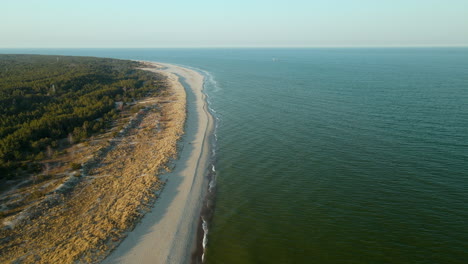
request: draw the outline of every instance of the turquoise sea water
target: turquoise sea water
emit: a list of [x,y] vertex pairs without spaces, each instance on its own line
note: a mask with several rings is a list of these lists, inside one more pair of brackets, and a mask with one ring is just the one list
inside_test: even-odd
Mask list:
[[0,53],[27,53],[81,55],[160,61],[194,67],[203,71],[207,78],[206,91],[218,122],[216,152],[217,196],[214,216],[209,228],[206,263],[466,263],[468,259],[468,48],[417,48],[403,49],[167,49],[0,50]]

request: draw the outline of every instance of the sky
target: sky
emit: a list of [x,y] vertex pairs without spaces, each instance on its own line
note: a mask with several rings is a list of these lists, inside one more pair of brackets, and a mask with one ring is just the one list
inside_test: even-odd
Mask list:
[[468,0],[238,0],[234,1],[212,0],[125,0],[82,0],[78,1],[56,0],[0,0],[0,48],[147,48],[170,47],[336,47],[403,46],[468,46]]

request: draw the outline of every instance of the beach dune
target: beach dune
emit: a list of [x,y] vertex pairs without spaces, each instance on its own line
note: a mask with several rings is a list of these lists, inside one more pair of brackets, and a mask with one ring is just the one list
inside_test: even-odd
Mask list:
[[205,96],[202,92],[204,79],[202,75],[192,70],[168,64],[158,63],[149,63],[159,68],[144,68],[150,71],[159,72],[167,75],[176,92],[185,92],[187,100],[187,118],[185,128],[185,133],[180,144],[179,157],[172,172],[158,176],[163,180],[167,180],[166,185],[156,201],[153,209],[149,212],[143,218],[121,243],[102,263],[110,263],[186,263],[190,261],[191,254],[194,248],[204,194],[207,189],[207,181],[206,172],[209,164],[210,150],[209,136],[213,129],[213,121],[206,104]]

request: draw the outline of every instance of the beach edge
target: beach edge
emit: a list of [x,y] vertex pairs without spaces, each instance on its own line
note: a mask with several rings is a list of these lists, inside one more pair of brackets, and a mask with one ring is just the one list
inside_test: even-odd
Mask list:
[[201,221],[201,211],[208,188],[207,170],[210,164],[211,150],[211,136],[214,130],[214,120],[208,109],[206,97],[203,91],[204,85],[204,76],[198,72],[190,69],[170,64],[148,61],[138,61],[152,67],[141,69],[163,74],[169,78],[176,79],[176,89],[182,88],[186,94],[186,103],[187,117],[185,122],[184,133],[179,143],[178,159],[173,162],[174,171],[157,176],[167,182],[164,189],[154,203],[153,207],[119,245],[101,263],[190,263],[199,242],[197,238],[198,228]]

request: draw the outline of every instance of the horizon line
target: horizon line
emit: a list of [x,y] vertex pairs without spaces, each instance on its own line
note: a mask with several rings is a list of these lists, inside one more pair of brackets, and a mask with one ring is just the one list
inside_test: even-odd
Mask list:
[[256,49],[254,48],[262,49],[273,48],[286,49],[295,49],[293,48],[300,49],[327,48],[394,48],[468,48],[468,44],[463,45],[391,45],[387,46],[383,45],[375,45],[349,46],[345,45],[315,46],[147,46],[139,47],[137,46],[107,47],[96,46],[84,47],[75,46],[67,47],[2,47],[0,45],[0,49]]

